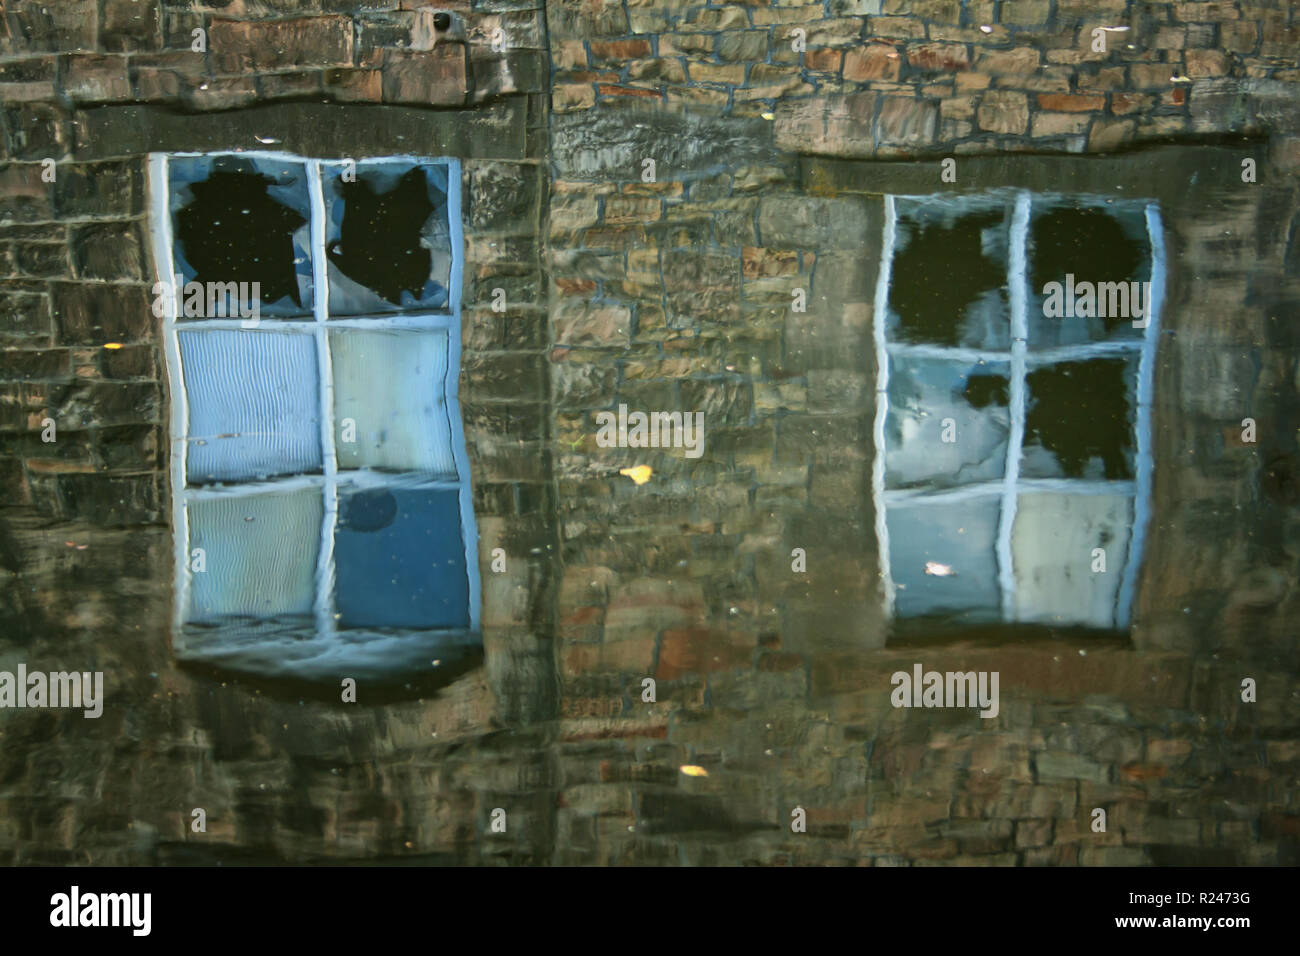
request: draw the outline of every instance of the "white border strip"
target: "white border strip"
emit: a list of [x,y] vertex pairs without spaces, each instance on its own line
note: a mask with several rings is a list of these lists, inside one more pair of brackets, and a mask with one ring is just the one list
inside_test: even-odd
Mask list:
[[1015,620],[1015,582],[1012,538],[1017,507],[1018,482],[1026,419],[1027,367],[1027,241],[1030,213],[1030,194],[1023,191],[1018,193],[1010,231],[1008,285],[1009,292],[1012,347],[1010,382],[1010,424],[999,529],[996,550],[999,566],[999,579],[1002,596],[1003,618],[1009,622]]
[[[1006,486],[1002,479],[961,485],[946,489],[936,490],[927,487],[888,489],[883,493],[886,503],[899,505],[911,502],[938,502],[949,503],[964,500],[1005,494]],[[1083,480],[1067,478],[1021,478],[1016,486],[1020,493],[1048,493],[1090,495],[1134,495],[1136,488],[1135,482],[1130,481]]]
[[[1028,366],[1050,365],[1068,361],[1139,352],[1143,346],[1144,338],[1134,338],[1075,344],[1040,350],[1025,350],[1024,359]],[[1013,360],[1014,351],[985,350],[910,343],[888,342],[886,346],[889,354],[903,357],[967,363],[1006,364]]]
[[169,469],[170,473],[174,555],[176,570],[173,615],[174,633],[178,633],[186,618],[190,589],[188,516],[185,497],[185,481],[188,447],[188,405],[176,327],[176,280],[172,250],[173,240],[169,204],[169,159],[165,153],[151,153],[148,157],[148,192],[150,200],[149,219],[156,277],[170,294],[165,295],[162,335],[169,384],[170,416]]
[[895,591],[891,572],[890,547],[885,498],[885,472],[886,458],[885,427],[888,414],[889,354],[886,345],[886,329],[890,282],[896,237],[897,218],[894,197],[887,194],[884,198],[884,213],[883,242],[875,300],[873,329],[876,361],[876,405],[873,432],[875,451],[872,474],[872,492],[879,552],[879,564],[885,617],[892,617],[895,603]]
[[1146,206],[1146,221],[1152,257],[1150,297],[1148,304],[1148,319],[1139,362],[1137,388],[1137,470],[1132,531],[1116,611],[1116,625],[1126,629],[1131,623],[1139,570],[1143,554],[1147,529],[1150,521],[1154,463],[1152,429],[1155,362],[1166,281],[1166,255],[1163,224],[1158,205],[1152,203]]

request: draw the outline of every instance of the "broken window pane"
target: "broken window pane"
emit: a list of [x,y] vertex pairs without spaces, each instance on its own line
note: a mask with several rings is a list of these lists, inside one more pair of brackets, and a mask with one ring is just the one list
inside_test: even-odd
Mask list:
[[448,357],[448,337],[446,331],[359,331],[351,329],[330,334],[334,387],[336,452],[339,469],[367,468],[411,471],[455,479],[456,468],[451,449],[451,433],[444,394]]
[[318,370],[315,339],[310,335],[278,332],[235,330],[182,332],[178,335],[188,408],[187,478],[191,485],[222,481],[247,481],[278,475],[319,472],[322,466]]
[[1144,212],[1140,206],[1101,206],[1059,201],[1048,203],[1034,202],[1029,232],[1030,285],[1027,302],[1028,348],[1037,349],[1108,340],[1141,340],[1144,328],[1134,328],[1132,321],[1146,319],[1150,302],[1151,256]]
[[887,515],[891,572],[895,588],[895,611],[901,616],[952,614],[975,619],[998,619],[1002,613],[995,545],[1000,513],[1000,499],[996,493],[946,501],[921,499],[889,505]]
[[468,582],[458,491],[395,487],[341,491],[335,543],[335,606],[341,627],[459,628],[468,626]]
[[[196,318],[195,306],[201,303],[201,317],[249,317],[255,300],[258,317],[311,315],[313,306],[308,187],[304,163],[231,155],[172,158],[169,168],[174,257],[179,301],[178,318]],[[242,314],[230,297],[237,291],[241,293]]]
[[921,202],[899,200],[895,249],[890,278],[888,336],[892,341],[1003,350],[1010,349],[1009,307],[1006,287],[1010,209],[1002,199],[952,199],[931,197]]
[[1116,603],[1127,555],[1132,515],[1132,498],[1112,495],[1031,493],[1019,495],[1012,539],[1014,557],[1016,618],[1020,621],[1108,628],[1115,626]]
[[1027,377],[1027,412],[1021,469],[1022,477],[1041,478],[1067,477],[1094,480],[1131,480],[1135,474],[1134,445],[1136,390],[1136,358],[1108,357],[1057,364],[1031,369]]
[[[214,622],[227,617],[270,618],[289,615],[309,615],[313,612],[317,559],[321,539],[322,501],[319,490],[307,489],[294,492],[247,495],[192,501],[187,506],[191,568],[189,621]],[[202,549],[201,572],[196,569],[194,549]]]
[[448,206],[448,177],[446,165],[435,163],[415,165],[391,161],[355,164],[327,164],[321,167],[326,209],[326,247],[330,315],[358,315],[419,308],[444,309],[448,307],[452,258]]
[[886,421],[886,488],[899,488],[923,484],[944,487],[1000,478],[1004,475],[1010,426],[1007,395],[1008,367],[1006,363],[967,363],[896,356],[891,356],[888,390],[889,411]]

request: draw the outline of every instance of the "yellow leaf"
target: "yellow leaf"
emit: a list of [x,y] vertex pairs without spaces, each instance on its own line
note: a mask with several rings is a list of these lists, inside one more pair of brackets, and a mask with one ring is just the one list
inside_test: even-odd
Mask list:
[[619,474],[629,477],[639,486],[648,482],[652,474],[652,470],[649,466],[643,465],[640,465],[628,468],[621,469]]
[[680,767],[680,771],[687,776],[700,777],[707,777],[708,773],[706,769],[697,765],[685,765]]
[[120,349],[123,347],[122,343],[112,342],[108,342],[110,343],[105,343],[104,348],[112,350]]

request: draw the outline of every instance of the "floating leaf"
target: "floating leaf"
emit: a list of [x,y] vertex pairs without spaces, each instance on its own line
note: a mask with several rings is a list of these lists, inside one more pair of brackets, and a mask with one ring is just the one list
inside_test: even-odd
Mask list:
[[648,482],[652,474],[652,470],[650,466],[642,465],[620,469],[619,474],[629,477],[639,486]]

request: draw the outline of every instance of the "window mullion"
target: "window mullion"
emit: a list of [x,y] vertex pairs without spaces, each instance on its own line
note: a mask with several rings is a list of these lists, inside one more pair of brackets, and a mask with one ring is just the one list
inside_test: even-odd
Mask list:
[[1140,353],[1136,394],[1137,447],[1136,454],[1136,487],[1133,502],[1133,522],[1116,611],[1116,626],[1123,628],[1130,623],[1140,561],[1150,516],[1150,502],[1153,475],[1152,420],[1155,355],[1158,343],[1160,313],[1164,292],[1166,264],[1162,222],[1158,207],[1152,203],[1146,207],[1145,216],[1151,253],[1151,284],[1147,307],[1147,320]]
[[886,325],[892,264],[896,240],[897,216],[894,196],[887,194],[884,198],[884,215],[882,254],[874,307],[873,331],[877,369],[875,418],[873,423],[874,451],[872,478],[873,500],[875,511],[875,527],[878,539],[879,571],[883,592],[885,618],[893,617],[895,598],[891,569],[890,547],[885,498],[885,468],[886,458],[885,433],[888,409],[889,354],[886,339]]
[[1017,196],[1011,227],[1008,281],[1011,314],[1010,425],[997,547],[1004,619],[1012,620],[1015,609],[1015,582],[1012,537],[1016,514],[1019,471],[1025,428],[1027,396],[1027,243],[1030,209],[1029,192],[1019,192]]
[[326,220],[320,160],[308,160],[307,165],[308,186],[310,202],[310,234],[313,283],[314,335],[317,349],[319,386],[324,508],[316,581],[315,611],[318,633],[321,637],[328,638],[335,634],[333,598],[334,566],[334,541],[338,510],[337,463],[334,439],[332,366],[327,331],[328,307],[328,284],[325,251],[325,230]]

